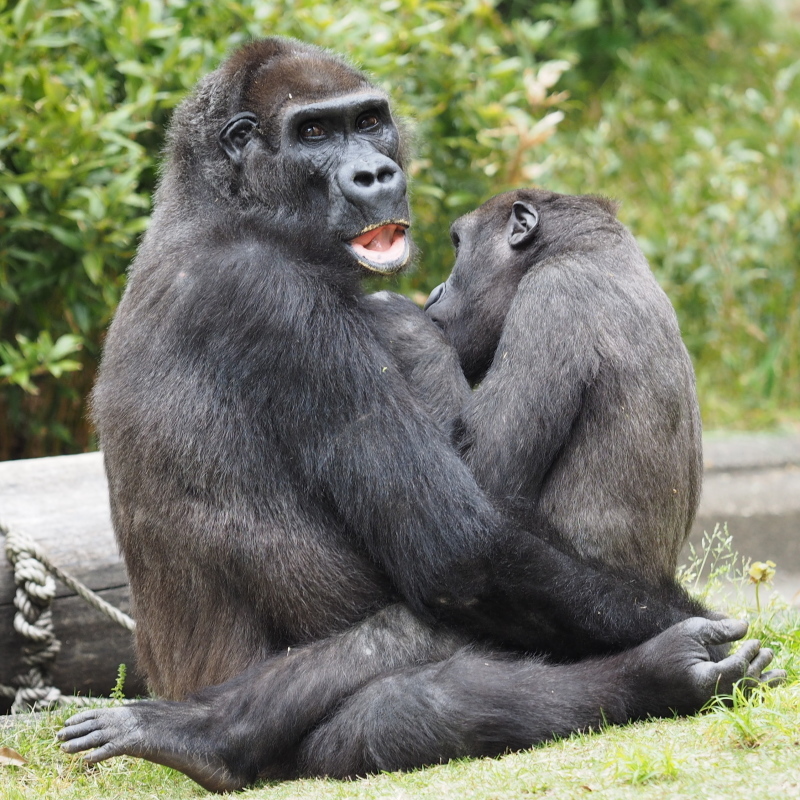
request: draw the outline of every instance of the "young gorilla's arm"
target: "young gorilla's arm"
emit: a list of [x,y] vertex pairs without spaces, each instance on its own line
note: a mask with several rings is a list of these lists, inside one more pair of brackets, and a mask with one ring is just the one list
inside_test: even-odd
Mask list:
[[[524,292],[524,281],[508,315],[492,366],[478,388],[472,392],[460,366],[458,355],[435,323],[407,297],[386,291],[367,296],[366,303],[374,319],[373,330],[393,357],[415,395],[447,433],[453,434],[479,485],[493,497],[502,500],[533,496],[543,477],[566,438],[579,411],[585,389],[598,365],[590,328],[573,331],[572,310],[560,305],[560,286],[551,305]],[[546,285],[540,295],[553,297]],[[547,279],[537,274],[536,281],[547,284]],[[554,364],[553,353],[560,353]]]
[[[570,440],[579,416],[593,413],[586,403],[588,391],[601,366],[597,333],[590,314],[580,308],[577,300],[591,291],[576,276],[577,266],[562,258],[557,264],[541,264],[523,277],[507,315],[491,367],[462,410],[462,454],[480,486],[492,497],[513,501],[520,497],[533,507],[545,478],[561,451]],[[612,413],[611,409],[601,409],[599,413]]]

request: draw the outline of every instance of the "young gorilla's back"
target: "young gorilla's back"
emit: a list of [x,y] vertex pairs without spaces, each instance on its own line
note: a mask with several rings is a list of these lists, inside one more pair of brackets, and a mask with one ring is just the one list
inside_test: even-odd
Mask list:
[[528,520],[532,515],[584,557],[645,576],[651,583],[671,579],[697,508],[702,473],[701,426],[693,372],[671,304],[658,285],[632,235],[616,220],[614,204],[599,198],[566,196],[540,190],[522,190],[500,195],[454,223],[452,234],[458,250],[456,265],[445,286],[434,291],[426,309],[456,348],[467,378],[478,387],[464,401],[459,425],[463,455],[483,488]]

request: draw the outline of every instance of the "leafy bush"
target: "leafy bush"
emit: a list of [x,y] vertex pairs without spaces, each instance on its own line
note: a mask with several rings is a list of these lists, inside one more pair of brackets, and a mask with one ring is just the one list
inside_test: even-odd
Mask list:
[[416,238],[431,264],[448,262],[447,222],[491,193],[496,178],[530,181],[535,153],[523,146],[544,141],[560,118],[549,90],[566,64],[538,64],[535,57],[547,28],[527,23],[506,24],[487,0],[392,0],[356,7],[336,2],[228,0],[211,4],[153,0],[85,0],[69,5],[52,0],[22,0],[0,12],[0,144],[0,219],[0,459],[80,450],[91,444],[82,404],[92,382],[103,334],[123,289],[125,269],[146,224],[164,126],[170,112],[200,75],[215,67],[230,49],[249,38],[271,34],[295,36],[333,49],[362,64],[392,93],[401,112],[417,120],[418,157],[412,166]]
[[544,149],[549,151],[544,181],[553,189],[602,192],[623,200],[620,217],[632,228],[678,312],[684,337],[695,361],[705,422],[712,427],[771,424],[800,419],[800,285],[798,263],[800,236],[800,187],[796,179],[800,165],[800,34],[790,26],[771,40],[766,37],[772,19],[764,9],[741,6],[703,32],[669,29],[621,56],[622,66],[586,112],[564,125]]
[[104,333],[124,285],[124,273],[147,222],[165,122],[186,91],[238,44],[252,37],[279,34],[316,42],[361,63],[390,92],[400,112],[414,120],[417,148],[411,171],[416,238],[425,268],[398,281],[402,291],[423,293],[444,277],[453,262],[446,233],[450,221],[498,191],[535,181],[562,191],[607,193],[624,201],[622,216],[643,244],[676,307],[697,368],[706,421],[712,424],[770,424],[800,410],[800,306],[797,281],[798,207],[798,37],[788,26],[773,38],[769,13],[732,0],[557,0],[535,6],[513,0],[387,0],[362,6],[328,0],[224,0],[210,5],[183,0],[80,0],[70,5],[53,0],[20,0],[0,9],[0,458],[75,452],[93,445],[84,412]]

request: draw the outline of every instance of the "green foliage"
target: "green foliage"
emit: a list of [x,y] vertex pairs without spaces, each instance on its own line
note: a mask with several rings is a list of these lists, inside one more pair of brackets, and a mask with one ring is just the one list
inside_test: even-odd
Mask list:
[[681,760],[675,758],[672,750],[668,745],[655,753],[651,748],[638,745],[629,746],[621,748],[616,752],[608,770],[614,780],[638,786],[643,784],[667,781],[675,778],[678,774]]
[[551,189],[602,192],[623,200],[620,217],[632,228],[678,312],[683,334],[695,362],[705,422],[712,427],[772,424],[796,417],[800,401],[800,286],[797,254],[800,241],[800,184],[795,180],[800,164],[800,36],[795,25],[776,32],[768,9],[738,5],[701,33],[667,31],[622,55],[622,66],[582,115],[574,118],[544,148],[551,151],[544,180]]
[[[739,0],[574,0],[574,2],[558,2],[544,3],[538,10],[552,19],[553,33],[549,46],[555,45],[555,57],[564,57],[576,63],[576,69],[569,77],[566,86],[582,95],[590,94],[605,82],[621,64],[629,51],[645,43],[653,43],[659,45],[663,36],[695,37],[713,31],[721,19],[736,9]],[[526,10],[524,0],[510,0],[511,14],[522,16],[530,13],[529,3]]]
[[65,333],[54,343],[49,331],[41,331],[36,341],[31,341],[21,333],[16,335],[17,348],[6,342],[0,342],[0,358],[4,362],[0,369],[0,379],[10,384],[15,384],[32,394],[38,394],[38,389],[31,379],[35,376],[49,372],[54,378],[59,378],[65,373],[81,369],[80,362],[66,357],[79,351],[81,347],[81,341],[79,337]]
[[766,687],[751,688],[741,685],[735,687],[731,697],[714,697],[707,707],[713,712],[708,724],[715,737],[729,740],[742,747],[755,748],[768,743],[774,746],[797,746],[797,728],[791,717],[800,710],[800,694],[796,691],[774,691]]
[[118,670],[116,682],[110,694],[111,698],[121,701],[126,697],[124,687],[127,674],[127,667],[125,663],[121,663],[118,667]]
[[[528,182],[536,175],[533,146],[546,138],[560,119],[557,107],[565,98],[549,93],[566,64],[538,62],[536,56],[548,28],[526,23],[506,24],[488,0],[392,0],[359,6],[344,2],[231,0],[210,4],[154,0],[85,0],[71,4],[50,0],[22,0],[0,11],[0,365],[0,458],[84,449],[90,442],[81,402],[92,383],[102,336],[120,296],[126,269],[147,219],[168,114],[201,75],[215,67],[228,51],[249,38],[273,34],[293,36],[336,50],[363,65],[390,91],[402,113],[415,119],[417,151],[412,167],[416,238],[430,263],[440,264],[425,285],[433,286],[449,261],[448,222],[492,193],[497,182]],[[80,362],[53,357],[69,344],[83,348]],[[80,363],[84,367],[69,380],[53,378]],[[402,284],[408,289],[423,279],[414,275]]]
[[711,533],[704,531],[699,547],[690,541],[688,545],[688,563],[678,566],[677,579],[694,595],[706,602],[715,594],[719,593],[723,585],[744,584],[747,563],[733,548],[733,537],[729,534],[726,523],[721,526],[717,524]]
[[419,297],[444,277],[452,262],[446,230],[452,220],[498,191],[535,182],[560,191],[606,193],[624,201],[621,216],[638,237],[676,308],[695,363],[706,424],[758,426],[800,417],[800,291],[796,256],[800,234],[800,189],[795,178],[800,160],[800,68],[795,27],[776,29],[768,11],[737,0],[555,0],[535,6],[513,0],[385,0],[372,4],[308,0],[224,0],[211,4],[174,0],[78,0],[21,0],[0,6],[0,458],[75,452],[92,446],[85,408],[104,332],[124,287],[124,273],[147,222],[166,122],[171,111],[200,76],[215,67],[230,49],[252,37],[277,34],[309,40],[344,54],[365,68],[390,92],[400,113],[411,119],[417,145],[411,172],[414,232],[425,267],[399,280],[398,288]]

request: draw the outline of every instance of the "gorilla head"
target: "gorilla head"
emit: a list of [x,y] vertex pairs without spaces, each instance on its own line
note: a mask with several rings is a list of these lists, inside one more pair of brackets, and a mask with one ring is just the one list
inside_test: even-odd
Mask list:
[[316,262],[356,265],[378,273],[392,274],[409,261],[409,211],[400,132],[393,118],[386,95],[345,62],[318,48],[290,40],[268,39],[248,44],[201,82],[193,96],[176,112],[171,128],[172,161],[156,201],[214,203],[236,216],[236,229],[245,221],[256,230],[267,230],[273,243],[282,243],[293,258],[304,257]]
[[570,196],[539,189],[523,189],[495,196],[475,210],[457,219],[451,226],[451,238],[456,250],[456,263],[447,281],[434,289],[425,305],[428,314],[442,329],[459,354],[465,375],[472,384],[479,382],[490,367],[509,310],[523,276],[551,257],[580,253],[607,247],[609,238],[618,239],[621,226],[616,220],[617,205],[612,201],[594,196]]

